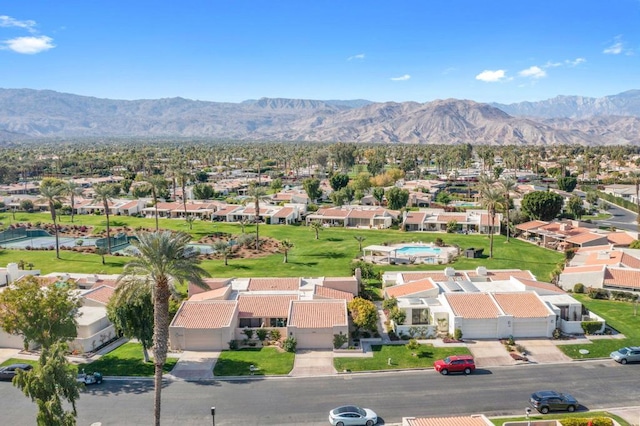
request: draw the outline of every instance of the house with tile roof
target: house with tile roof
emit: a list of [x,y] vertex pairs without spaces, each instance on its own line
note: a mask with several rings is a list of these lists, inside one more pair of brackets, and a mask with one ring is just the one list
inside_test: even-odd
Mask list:
[[411,212],[405,212],[402,221],[402,228],[409,231],[447,232],[448,224],[452,222],[456,223],[458,231],[468,233],[478,233],[487,234],[491,232],[499,235],[502,218],[502,213],[496,213],[492,226],[490,216],[486,210],[468,210],[464,212],[448,212],[443,209],[433,209],[429,208]]
[[462,416],[442,417],[402,417],[402,426],[489,426],[493,424],[485,415],[481,414],[479,415]]
[[376,206],[362,206],[350,205],[348,206],[328,207],[319,209],[314,213],[306,215],[307,224],[313,221],[318,221],[326,226],[339,226],[349,228],[388,229],[399,216],[399,212]]

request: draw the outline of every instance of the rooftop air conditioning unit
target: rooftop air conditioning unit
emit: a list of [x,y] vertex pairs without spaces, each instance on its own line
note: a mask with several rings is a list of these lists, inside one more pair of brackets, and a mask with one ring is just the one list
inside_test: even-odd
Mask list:
[[476,271],[477,275],[481,276],[485,276],[487,275],[487,271],[486,267],[482,266],[480,266],[476,268]]
[[455,269],[451,267],[446,267],[444,271],[445,276],[450,277],[454,277],[455,275]]

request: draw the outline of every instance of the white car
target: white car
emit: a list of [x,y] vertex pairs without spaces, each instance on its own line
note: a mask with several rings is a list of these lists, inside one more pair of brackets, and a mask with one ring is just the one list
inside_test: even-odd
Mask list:
[[338,407],[330,411],[329,418],[331,425],[336,426],[342,426],[359,425],[372,426],[376,424],[378,420],[376,413],[367,408],[363,408],[351,405]]

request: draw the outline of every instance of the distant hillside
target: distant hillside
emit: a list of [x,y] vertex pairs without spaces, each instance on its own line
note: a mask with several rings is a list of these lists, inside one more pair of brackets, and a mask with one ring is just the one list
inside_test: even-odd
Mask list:
[[[640,144],[640,118],[631,114],[590,114],[588,118],[583,118],[590,104],[593,112],[598,104],[603,112],[607,104],[610,111],[632,111],[638,109],[639,90],[604,98],[599,103],[582,97],[579,103],[572,97],[559,97],[545,102],[497,107],[472,101],[451,99],[430,102],[374,103],[364,100],[327,101],[295,99],[265,98],[237,103],[224,103],[197,101],[180,98],[129,101],[102,99],[55,92],[24,89],[0,89],[0,143],[37,138],[125,137],[132,138],[207,138],[215,140],[364,142],[430,144],[531,144],[540,145],[573,144],[593,145],[606,144]],[[565,115],[542,114],[543,106],[555,105],[554,109],[565,111]],[[573,120],[567,116],[574,116],[581,119]],[[564,98],[574,100],[561,103]]]

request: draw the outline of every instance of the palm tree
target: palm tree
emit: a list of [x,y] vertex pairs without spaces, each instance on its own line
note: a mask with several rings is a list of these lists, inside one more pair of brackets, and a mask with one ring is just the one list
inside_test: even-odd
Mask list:
[[[186,186],[189,179],[189,172],[185,169],[179,168],[176,172],[179,184],[180,184],[182,193],[182,198],[183,208],[186,221],[187,219],[187,209]],[[175,187],[174,189],[174,198],[175,196]],[[191,230],[191,223],[190,228]]]
[[359,251],[361,254],[362,250],[362,242],[367,239],[366,238],[365,236],[355,235],[354,238],[358,241],[359,245]]
[[506,217],[506,242],[509,243],[510,229],[510,194],[513,190],[517,192],[517,182],[512,179],[504,179],[500,181],[501,188],[500,188],[504,197],[504,206]]
[[260,201],[266,196],[266,191],[260,186],[256,182],[252,182],[249,188],[248,194],[250,202],[254,203],[255,214],[256,234],[255,248],[257,252],[259,249],[259,233],[260,211]]
[[286,239],[280,242],[280,246],[282,249],[284,253],[284,258],[283,263],[288,263],[288,251],[294,247],[294,244],[288,239]]
[[162,231],[151,232],[138,235],[138,241],[133,241],[134,246],[140,251],[138,257],[126,264],[122,273],[118,278],[117,282],[119,286],[147,286],[151,288],[154,306],[154,345],[153,349],[155,376],[154,378],[155,396],[154,410],[156,426],[160,426],[162,380],[163,368],[167,358],[169,325],[170,320],[169,309],[169,301],[176,284],[188,282],[205,289],[209,288],[202,277],[209,274],[199,266],[195,253],[191,256],[185,251],[191,239],[190,235],[182,232]]
[[231,247],[228,242],[220,240],[213,243],[212,247],[215,251],[217,253],[223,256],[224,260],[224,265],[228,267],[228,258],[231,253]]
[[63,197],[65,192],[65,186],[64,182],[57,179],[45,178],[39,188],[41,197],[48,202],[51,216],[53,223],[55,235],[56,254],[56,258],[60,260],[59,249],[59,238],[56,209],[56,204],[61,203]]
[[152,193],[153,200],[155,213],[155,219],[156,231],[159,231],[159,226],[157,205],[158,201],[158,195],[162,190],[166,188],[166,181],[164,177],[159,175],[154,175],[146,178],[146,182],[150,185]]
[[483,207],[487,209],[490,219],[489,233],[490,241],[490,258],[493,258],[493,248],[494,232],[493,230],[495,221],[496,211],[502,207],[504,202],[502,191],[494,187],[487,187],[482,189],[481,194],[481,202]]
[[109,213],[109,203],[112,199],[115,191],[113,185],[109,184],[101,184],[94,187],[95,198],[103,203],[104,208],[106,217],[107,246],[107,254],[111,254],[110,228]]
[[319,233],[323,228],[323,226],[321,222],[317,220],[315,220],[310,223],[310,226],[315,233],[315,239],[318,240],[319,238]]
[[75,201],[75,197],[82,194],[84,189],[76,183],[72,181],[67,181],[66,183],[65,192],[70,196],[71,210],[71,222],[74,223]]

